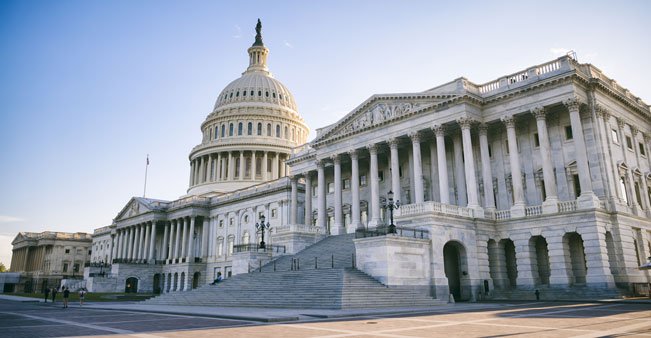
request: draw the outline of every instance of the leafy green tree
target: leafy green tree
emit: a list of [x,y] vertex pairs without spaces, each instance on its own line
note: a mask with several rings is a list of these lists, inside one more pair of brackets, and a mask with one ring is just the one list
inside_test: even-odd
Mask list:
[[8,272],[8,271],[3,263],[0,262],[0,272]]

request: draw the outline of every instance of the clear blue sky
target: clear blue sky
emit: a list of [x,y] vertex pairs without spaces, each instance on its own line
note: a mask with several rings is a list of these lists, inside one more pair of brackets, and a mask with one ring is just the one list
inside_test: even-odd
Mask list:
[[312,130],[333,123],[374,93],[422,91],[462,76],[478,84],[552,59],[573,48],[581,62],[591,62],[647,103],[651,103],[650,66],[651,1],[544,1],[537,4],[529,1],[391,1],[253,1],[239,2],[195,1],[0,1],[0,262],[10,263],[11,241],[19,231],[86,231],[109,224],[131,196],[142,196],[146,153],[150,154],[148,197],[174,199],[186,192],[189,172],[188,153],[201,139],[200,126],[222,88],[244,71],[248,61],[246,50],[253,42],[255,19],[262,18],[264,43],[271,50],[268,62],[272,73],[293,92],[300,112]]

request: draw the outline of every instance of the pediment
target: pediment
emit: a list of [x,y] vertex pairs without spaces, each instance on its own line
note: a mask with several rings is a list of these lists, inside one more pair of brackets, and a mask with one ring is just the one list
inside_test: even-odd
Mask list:
[[637,167],[635,169],[634,167],[633,173],[637,176],[641,176],[643,175],[641,170]]
[[629,167],[625,162],[621,161],[617,163],[618,168],[626,171],[630,168]]
[[133,197],[125,206],[120,212],[116,218],[116,221],[129,218],[151,211],[151,209],[144,201],[139,198]]
[[403,96],[375,95],[368,99],[343,118],[323,131],[320,136],[313,141],[314,144],[352,134],[378,126],[390,121],[398,119],[430,107],[434,106],[444,100],[455,97],[457,95],[443,95],[407,94]]

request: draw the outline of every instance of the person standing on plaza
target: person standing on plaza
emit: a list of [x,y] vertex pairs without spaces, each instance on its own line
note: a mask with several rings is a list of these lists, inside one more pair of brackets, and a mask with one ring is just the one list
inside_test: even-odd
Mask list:
[[58,289],[59,288],[54,287],[54,289],[53,287],[51,291],[52,297],[52,302],[55,303],[56,301],[56,297]]
[[63,301],[64,303],[63,308],[67,308],[68,306],[68,300],[70,292],[68,288],[64,286],[63,289]]
[[44,291],[44,300],[46,304],[49,297],[50,290],[49,288],[45,288]]
[[79,292],[79,296],[80,308],[83,305],[84,297],[86,293],[86,292],[84,288],[81,288]]

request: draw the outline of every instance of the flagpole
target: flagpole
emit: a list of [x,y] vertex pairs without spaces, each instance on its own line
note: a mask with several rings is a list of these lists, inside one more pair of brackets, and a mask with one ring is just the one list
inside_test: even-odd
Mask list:
[[146,191],[147,179],[147,173],[149,162],[148,155],[147,153],[147,158],[145,174],[144,186],[143,195],[143,199],[146,195]]

